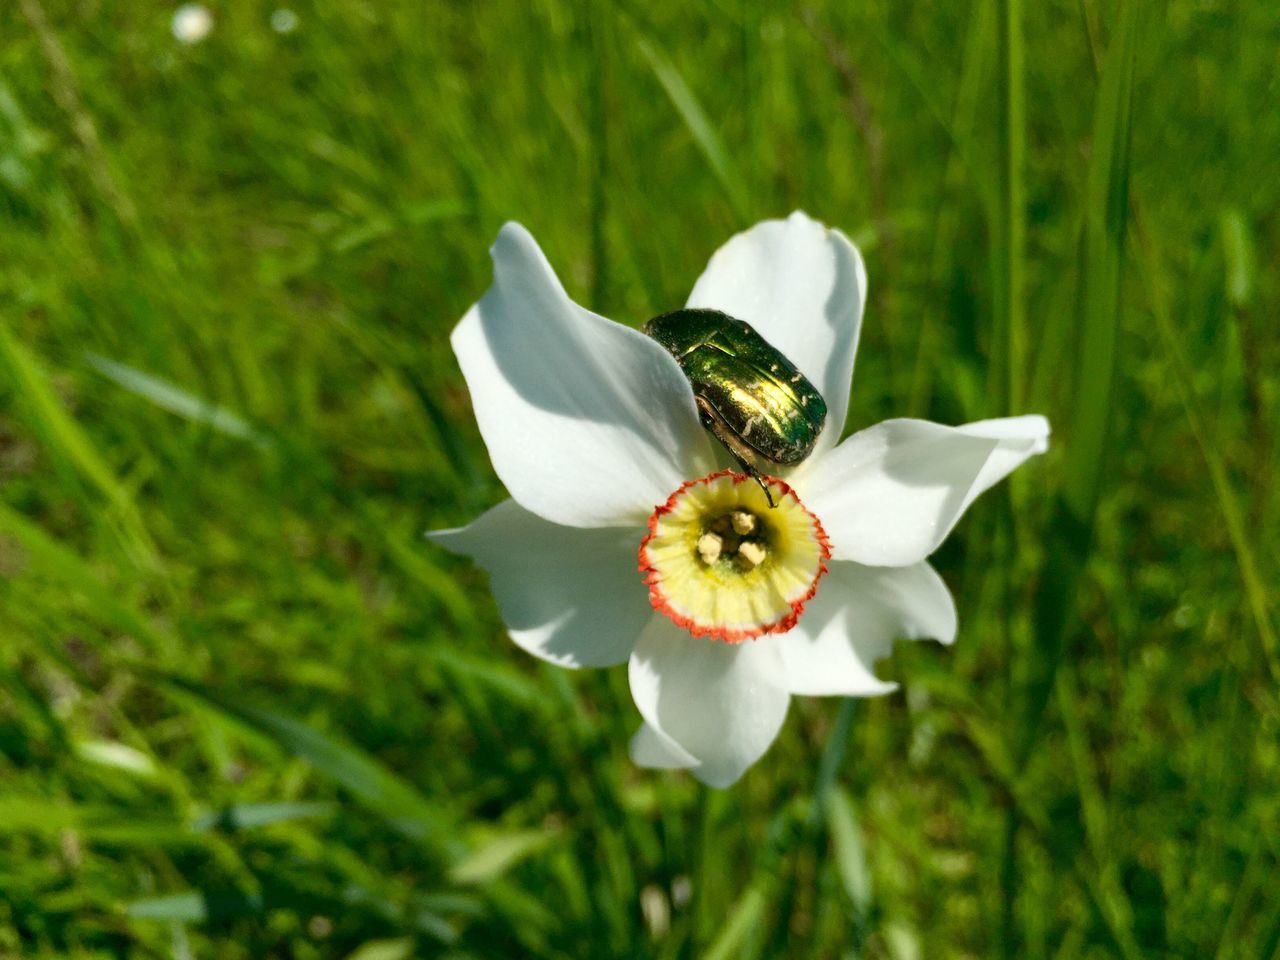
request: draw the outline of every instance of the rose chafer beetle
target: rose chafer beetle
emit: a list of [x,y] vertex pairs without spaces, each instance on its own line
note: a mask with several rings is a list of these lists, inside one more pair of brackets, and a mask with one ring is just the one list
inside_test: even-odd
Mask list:
[[825,423],[827,407],[821,395],[792,363],[745,322],[718,311],[706,309],[684,309],[650,319],[642,329],[672,354],[691,384],[702,422],[725,446],[747,473],[757,478],[772,465],[792,466],[803,461],[812,451]]

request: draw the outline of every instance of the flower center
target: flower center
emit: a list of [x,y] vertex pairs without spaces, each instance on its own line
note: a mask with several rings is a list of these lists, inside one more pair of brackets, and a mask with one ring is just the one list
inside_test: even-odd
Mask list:
[[[806,602],[814,595],[831,552],[819,520],[805,508],[793,490],[778,478],[763,477],[760,482],[744,474],[724,471],[683,484],[651,517],[639,551],[639,566],[649,587],[652,606],[694,634],[734,643],[765,634],[786,632],[796,624]],[[761,483],[770,489],[767,497]]]
[[754,514],[740,508],[703,523],[704,531],[697,540],[696,547],[699,558],[705,566],[719,566],[722,573],[734,572],[743,573],[760,566],[768,557],[768,527]]

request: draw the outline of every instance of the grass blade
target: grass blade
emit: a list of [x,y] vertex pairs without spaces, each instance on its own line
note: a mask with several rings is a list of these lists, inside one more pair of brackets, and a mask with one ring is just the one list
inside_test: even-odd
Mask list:
[[13,539],[24,551],[26,561],[88,601],[99,621],[121,632],[146,641],[153,650],[162,650],[172,645],[153,628],[141,614],[121,601],[118,593],[104,585],[87,563],[70,548],[53,538],[36,523],[0,502],[0,533]]
[[765,900],[763,890],[758,886],[752,886],[745,893],[731,912],[719,935],[704,955],[704,960],[725,960],[736,955],[753,929],[759,924],[764,912]]
[[1002,229],[997,235],[1002,238],[1001,288],[997,291],[1003,303],[1007,399],[1009,411],[1020,409],[1023,392],[1023,375],[1026,364],[1026,313],[1025,290],[1026,228],[1026,121],[1024,70],[1023,14],[1021,0],[1003,0],[1000,22],[1003,75],[1002,79],[1004,107],[1003,140],[1003,168]]
[[162,686],[173,692],[191,697],[215,711],[268,737],[289,753],[306,761],[339,784],[370,810],[383,818],[397,830],[444,860],[453,860],[457,852],[443,813],[416,789],[359,748],[323,734],[297,720],[275,711],[243,703],[240,699],[181,679],[158,677]]
[[865,840],[849,795],[843,788],[834,785],[825,794],[824,810],[832,841],[838,875],[854,909],[857,922],[861,927],[870,911],[872,890]]
[[1071,448],[1062,493],[1054,509],[1046,543],[1047,560],[1036,596],[1034,613],[1037,648],[1029,661],[1021,736],[1016,748],[1017,767],[1022,768],[1036,737],[1039,721],[1053,687],[1056,667],[1075,605],[1078,585],[1091,546],[1093,522],[1107,458],[1118,356],[1118,335],[1121,316],[1120,281],[1127,224],[1131,102],[1141,0],[1129,0],[1120,9],[1111,49],[1101,76],[1095,111],[1082,251],[1082,304],[1080,358],[1073,417],[1067,437]]
[[502,834],[477,849],[454,866],[450,872],[450,879],[459,884],[483,884],[496,880],[521,861],[543,849],[560,834],[557,830],[533,829]]
[[749,209],[746,186],[723,143],[695,95],[673,63],[646,39],[640,37],[637,42],[640,51],[710,165],[714,174],[723,187],[737,215],[745,220]]
[[270,440],[233,412],[197,396],[171,382],[94,353],[86,353],[86,359],[95,370],[124,389],[179,417],[204,425],[220,433],[253,443],[262,449],[270,446]]
[[214,899],[204,893],[190,892],[141,899],[128,904],[125,909],[126,915],[134,919],[163,920],[193,923],[202,922],[213,916],[224,917],[259,912],[262,905],[249,898],[229,895]]
[[1271,604],[1266,583],[1252,545],[1246,513],[1238,499],[1223,458],[1218,451],[1200,414],[1191,367],[1184,354],[1169,313],[1167,297],[1160,282],[1160,256],[1155,239],[1144,231],[1141,219],[1134,219],[1141,268],[1149,290],[1153,318],[1172,373],[1173,385],[1207,469],[1238,567],[1251,614],[1268,669],[1273,679],[1280,680],[1280,651],[1270,613]]
[[339,810],[335,804],[323,802],[287,801],[283,802],[239,804],[198,814],[192,821],[192,828],[197,831],[206,831],[215,829],[228,830],[239,830],[263,826],[297,819],[332,816]]
[[369,941],[348,955],[346,960],[406,960],[414,955],[414,943],[412,939],[407,937]]
[[1101,75],[1093,132],[1093,150],[1088,171],[1082,270],[1082,317],[1081,362],[1071,439],[1073,450],[1065,485],[1066,502],[1078,520],[1091,522],[1104,472],[1117,361],[1117,343],[1120,320],[1120,281],[1128,216],[1128,191],[1132,88],[1141,0],[1129,0],[1119,13],[1119,24],[1111,53]]
[[0,371],[8,374],[17,395],[25,401],[32,428],[56,458],[66,463],[112,506],[129,538],[131,548],[138,559],[149,560],[154,556],[154,548],[132,497],[76,421],[66,412],[37,361],[27,349],[15,339],[4,322],[0,322]]

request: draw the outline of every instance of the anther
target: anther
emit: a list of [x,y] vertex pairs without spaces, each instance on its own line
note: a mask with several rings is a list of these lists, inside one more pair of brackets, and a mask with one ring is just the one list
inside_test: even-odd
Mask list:
[[714,533],[705,533],[697,540],[697,549],[699,556],[704,563],[709,565],[715,563],[721,555],[723,544],[722,538]]
[[742,535],[750,534],[755,529],[757,521],[755,516],[748,512],[739,510],[732,513],[731,518],[732,527],[735,533]]
[[759,566],[764,560],[767,554],[765,547],[761,544],[753,541],[743,541],[738,548],[738,555],[744,559],[751,568]]

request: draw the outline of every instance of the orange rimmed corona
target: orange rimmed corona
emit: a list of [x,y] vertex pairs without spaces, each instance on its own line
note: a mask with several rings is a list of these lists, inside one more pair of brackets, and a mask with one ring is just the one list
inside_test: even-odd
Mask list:
[[769,633],[784,633],[795,625],[807,601],[813,598],[832,552],[819,519],[807,510],[789,485],[772,476],[753,477],[727,470],[685,483],[653,512],[639,550],[639,566],[648,587],[652,606],[695,636],[736,643]]

